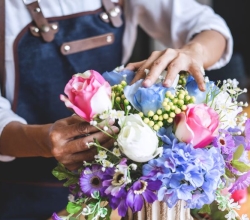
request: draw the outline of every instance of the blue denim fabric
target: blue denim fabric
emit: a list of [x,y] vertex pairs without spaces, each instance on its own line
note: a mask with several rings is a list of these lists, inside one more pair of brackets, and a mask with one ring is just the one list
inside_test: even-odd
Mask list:
[[0,190],[1,194],[0,199],[0,220],[45,220],[51,217],[53,212],[59,212],[64,209],[67,202],[67,196],[69,192],[68,188],[64,187],[57,187],[59,188],[51,187],[40,187],[36,186],[19,184],[9,183],[0,183]]
[[[113,27],[110,23],[103,22],[100,18],[99,13],[95,14],[91,14],[64,19],[50,19],[49,21],[57,21],[59,24],[59,30],[52,42],[48,43],[44,42],[42,38],[34,37],[28,30],[19,36],[18,46],[16,51],[14,51],[17,56],[15,61],[18,65],[16,76],[19,78],[17,88],[18,88],[17,105],[15,110],[17,114],[26,119],[29,124],[41,124],[52,123],[59,119],[67,117],[72,114],[59,99],[59,95],[64,93],[64,87],[73,74],[91,69],[96,70],[101,73],[112,70],[116,67],[121,65],[122,53],[122,38],[124,29],[124,25],[118,28]],[[67,206],[68,188],[49,188],[37,187],[29,185],[18,184],[19,181],[42,182],[55,182],[59,181],[50,173],[57,163],[55,159],[41,158],[19,158],[12,162],[6,163],[0,163],[0,220],[32,220],[45,219],[52,215],[53,211],[59,211]],[[105,34],[111,32],[115,35],[115,40],[113,44],[65,56],[61,54],[60,48],[63,43]],[[1,180],[13,180],[17,184],[4,184]]]

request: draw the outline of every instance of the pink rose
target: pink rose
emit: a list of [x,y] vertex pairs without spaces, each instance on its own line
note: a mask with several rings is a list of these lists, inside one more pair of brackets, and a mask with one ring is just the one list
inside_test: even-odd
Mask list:
[[64,92],[68,97],[64,96],[65,95],[60,95],[60,99],[64,102],[67,107],[73,109],[75,113],[87,121],[90,122],[96,114],[100,114],[109,109],[111,109],[112,104],[111,101],[111,87],[107,81],[97,72],[93,70],[89,70],[83,73],[75,74],[65,87]]
[[219,124],[219,115],[211,108],[204,104],[189,104],[187,108],[186,112],[182,112],[175,117],[175,126],[174,124],[175,132],[175,136],[181,141],[187,143],[192,143],[195,148],[201,148],[205,147],[211,143],[215,132]]

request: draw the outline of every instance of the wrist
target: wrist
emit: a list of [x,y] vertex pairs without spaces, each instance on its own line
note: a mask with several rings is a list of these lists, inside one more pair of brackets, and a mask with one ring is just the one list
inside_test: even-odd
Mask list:
[[11,122],[5,126],[0,137],[0,154],[17,157],[33,157],[37,156],[46,157],[52,157],[51,151],[48,142],[48,132],[51,125],[29,125],[23,124],[19,122],[13,121],[15,122]]
[[200,42],[196,42],[190,41],[189,43],[185,45],[182,49],[187,51],[187,53],[191,54],[191,58],[192,56],[198,63],[204,67],[204,66],[207,62],[207,53],[204,47]]

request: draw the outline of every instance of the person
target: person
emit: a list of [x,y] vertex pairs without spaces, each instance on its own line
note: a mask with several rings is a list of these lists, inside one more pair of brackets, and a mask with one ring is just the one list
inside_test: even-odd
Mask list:
[[[112,70],[122,64],[126,64],[126,68],[137,71],[134,81],[144,77],[144,87],[152,86],[162,71],[166,69],[168,73],[163,83],[167,87],[171,86],[177,74],[182,70],[188,71],[196,79],[200,90],[205,91],[203,71],[207,69],[214,69],[222,67],[228,63],[232,54],[233,40],[229,29],[224,20],[209,7],[192,0],[168,0],[146,1],[138,0],[118,2],[118,0],[97,0],[85,1],[81,0],[69,1],[62,0],[54,1],[45,0],[37,1],[9,1],[5,0],[6,23],[5,36],[6,96],[0,96],[0,152],[1,156],[0,169],[1,173],[0,186],[0,219],[46,219],[54,212],[59,211],[65,207],[67,203],[68,189],[50,173],[59,161],[69,170],[74,170],[80,167],[83,161],[92,161],[96,149],[89,149],[85,144],[95,138],[104,146],[108,147],[112,145],[112,141],[104,134],[71,113],[59,99],[59,95],[63,93],[64,87],[73,74],[93,69],[101,73]],[[127,64],[136,40],[136,29],[139,24],[151,37],[161,42],[166,46],[166,50],[153,52],[147,60]],[[145,78],[145,69],[150,69]]]

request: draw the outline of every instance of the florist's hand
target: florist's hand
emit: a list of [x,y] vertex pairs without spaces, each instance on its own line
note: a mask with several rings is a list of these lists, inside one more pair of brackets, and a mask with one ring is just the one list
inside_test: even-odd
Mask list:
[[[78,116],[72,116],[64,119],[59,120],[52,125],[50,129],[49,136],[49,142],[53,156],[69,170],[74,170],[78,168],[82,165],[83,161],[87,161],[89,162],[93,160],[94,156],[97,152],[95,147],[90,147],[89,149],[88,143],[93,142],[96,138],[100,144],[104,147],[108,148],[113,146],[114,140],[94,126],[89,125],[89,123],[85,122]],[[113,126],[112,131],[108,131],[108,133],[117,132],[119,129]]]
[[[156,82],[160,75],[164,70],[167,70],[167,76],[163,81],[163,85],[167,87],[171,87],[177,75],[181,71],[186,71],[190,73],[195,79],[197,83],[200,90],[205,92],[204,74],[203,63],[201,58],[202,56],[202,49],[200,45],[196,44],[190,44],[181,49],[173,49],[169,48],[163,51],[154,51],[148,59],[143,61],[133,63],[129,63],[125,68],[130,70],[137,71],[136,75],[132,82],[133,83],[140,79],[145,78],[143,82],[143,87],[149,87]],[[145,73],[145,68],[150,70],[148,74]]]

